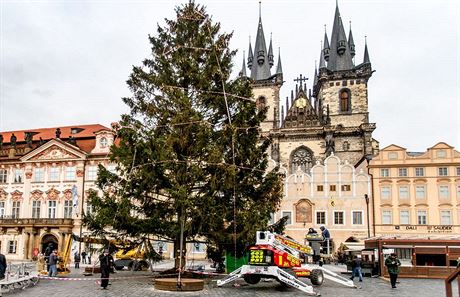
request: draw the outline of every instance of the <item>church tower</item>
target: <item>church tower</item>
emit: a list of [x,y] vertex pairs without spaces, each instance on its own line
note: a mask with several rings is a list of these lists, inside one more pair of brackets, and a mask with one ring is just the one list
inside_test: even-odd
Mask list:
[[324,119],[326,137],[334,142],[334,152],[342,158],[352,161],[358,160],[363,156],[372,156],[378,149],[378,143],[372,139],[372,133],[375,128],[375,123],[369,123],[368,102],[368,81],[373,74],[366,41],[364,52],[364,58],[361,64],[355,65],[355,47],[351,27],[347,38],[337,3],[336,5],[333,27],[330,41],[325,31],[323,46],[320,56],[319,69],[315,69],[315,83],[313,87],[313,95],[316,99],[315,109],[320,118]]
[[[267,135],[271,130],[279,127],[280,118],[279,105],[279,94],[283,81],[282,69],[280,55],[279,53],[278,58],[275,74],[271,74],[271,69],[274,65],[274,58],[272,41],[271,37],[268,52],[267,49],[261,16],[261,5],[259,1],[259,19],[255,44],[253,50],[250,42],[247,62],[247,66],[250,71],[249,77],[252,81],[253,93],[256,103],[258,109],[267,108],[266,119],[261,124],[262,134]],[[239,75],[246,76],[245,63],[243,59],[243,68]]]

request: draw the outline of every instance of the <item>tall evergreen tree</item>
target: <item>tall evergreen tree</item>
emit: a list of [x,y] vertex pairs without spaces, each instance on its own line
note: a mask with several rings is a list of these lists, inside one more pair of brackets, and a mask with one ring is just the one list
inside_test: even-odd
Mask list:
[[[265,229],[270,216],[278,207],[281,197],[281,183],[276,169],[268,172],[267,150],[270,140],[261,138],[258,127],[265,116],[266,110],[258,111],[253,100],[249,80],[245,78],[230,79],[233,58],[236,52],[229,49],[230,34],[220,33],[220,24],[213,22],[204,7],[191,2],[176,8],[176,20],[165,20],[165,27],[157,26],[157,36],[150,36],[151,56],[143,61],[142,66],[134,67],[127,82],[133,96],[122,99],[130,108],[130,113],[122,116],[117,133],[116,145],[112,146],[110,160],[118,165],[116,173],[111,173],[100,166],[98,184],[103,194],[98,197],[94,192],[89,198],[95,212],[85,215],[85,224],[98,235],[113,229],[120,237],[134,237],[145,238],[152,234],[175,243],[175,253],[179,248],[182,223],[184,237],[187,241],[204,240],[219,251],[224,249],[241,252],[247,244],[254,241],[256,229]],[[176,268],[180,264],[176,253]]]

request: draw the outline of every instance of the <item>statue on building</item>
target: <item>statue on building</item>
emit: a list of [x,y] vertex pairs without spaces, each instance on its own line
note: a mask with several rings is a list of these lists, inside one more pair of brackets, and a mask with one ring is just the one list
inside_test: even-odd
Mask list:
[[33,136],[32,132],[25,132],[25,140],[27,144],[27,147],[32,148],[32,140]]
[[335,142],[332,134],[327,134],[325,140],[326,145],[326,149],[325,153],[327,157],[328,156],[332,153],[335,153]]
[[39,137],[39,144],[40,146],[44,144],[44,139],[43,141],[42,137]]
[[59,139],[61,135],[61,131],[60,128],[57,128],[55,134],[57,139]]
[[16,148],[16,144],[17,138],[14,134],[15,133],[13,133],[10,138],[10,142],[13,148]]
[[69,136],[68,143],[73,145],[76,146],[76,138],[75,138],[71,136]]
[[2,134],[0,134],[0,149],[2,149],[3,145],[3,139],[4,139]]

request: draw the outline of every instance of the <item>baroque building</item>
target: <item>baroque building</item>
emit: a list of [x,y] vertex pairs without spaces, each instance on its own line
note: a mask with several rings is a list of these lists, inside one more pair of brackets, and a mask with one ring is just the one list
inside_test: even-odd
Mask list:
[[56,128],[36,129],[20,131],[0,132],[0,252],[4,253],[9,260],[33,259],[50,243],[62,253],[65,243],[71,234],[80,234],[85,231],[81,223],[82,213],[91,211],[91,206],[85,201],[89,191],[96,189],[97,168],[99,164],[106,166],[110,170],[115,170],[115,166],[110,164],[108,158],[109,149],[114,140],[114,135],[111,129],[100,125],[82,125]]
[[373,159],[369,166],[370,172],[373,176],[374,200],[376,206],[375,221],[375,235],[399,237],[403,236],[434,237],[449,237],[460,234],[460,153],[446,143],[441,142],[423,152],[408,152],[405,148],[395,145],[391,145],[381,150],[378,156]]
[[[283,74],[280,53],[278,57],[276,70],[272,73],[271,68],[275,65],[272,38],[267,49],[261,15],[259,19],[254,50],[250,43],[247,61],[248,73],[245,60],[239,76],[246,76],[252,80],[254,98],[259,109],[266,108],[267,116],[261,127],[262,137],[269,137],[272,141],[270,152],[273,166],[279,166],[285,175],[285,195],[279,212],[273,216],[275,220],[286,215],[290,218],[286,230],[287,234],[302,242],[304,234],[309,227],[327,226],[338,244],[351,236],[355,235],[361,239],[368,236],[367,227],[371,224],[370,219],[364,222],[363,218],[368,216],[367,208],[372,201],[370,187],[371,181],[366,168],[367,163],[378,151],[378,143],[371,135],[377,125],[369,122],[368,99],[368,82],[373,73],[366,42],[362,63],[355,64],[356,51],[351,27],[347,38],[337,4],[330,39],[325,31],[323,47],[320,53],[319,67],[314,70],[313,85],[307,89],[307,79],[301,75],[294,80],[297,84],[290,97],[286,98],[284,106],[280,96],[280,91],[283,84]],[[326,201],[336,200],[334,207]]]

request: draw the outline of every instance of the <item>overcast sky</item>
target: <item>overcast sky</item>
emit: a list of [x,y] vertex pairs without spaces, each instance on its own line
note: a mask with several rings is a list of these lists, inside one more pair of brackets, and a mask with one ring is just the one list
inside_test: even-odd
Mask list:
[[[186,1],[108,1],[100,0],[78,1],[28,1],[0,0],[0,131],[99,123],[105,125],[118,120],[127,109],[120,99],[130,94],[125,83],[134,65],[139,65],[149,54],[148,34],[156,34],[156,24],[164,25],[164,18],[174,18],[174,6]],[[339,7],[347,34],[351,22],[356,48],[356,65],[362,62],[366,34],[372,67],[375,71],[369,82],[369,101],[370,121],[378,124],[373,136],[380,142],[381,148],[393,143],[404,147],[411,151],[423,151],[441,140],[460,149],[460,0],[422,0],[418,1],[398,0],[373,1],[339,0]],[[320,54],[320,42],[323,38],[325,24],[330,38],[336,0],[263,0],[262,5],[262,18],[267,44],[272,32],[276,63],[280,46],[285,83],[281,90],[282,103],[294,87],[293,79],[300,74],[310,77],[307,88],[311,88],[315,64]],[[196,1],[205,4],[214,21],[220,21],[225,32],[234,31],[231,47],[239,50],[235,59],[235,75],[241,70],[243,50],[247,53],[249,36],[255,41],[259,12],[257,0]]]

